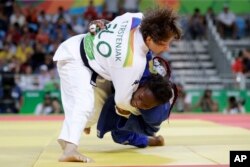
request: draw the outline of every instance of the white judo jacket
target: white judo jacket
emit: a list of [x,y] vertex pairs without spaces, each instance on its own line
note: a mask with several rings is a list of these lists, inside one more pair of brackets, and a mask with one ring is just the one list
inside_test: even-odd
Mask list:
[[80,54],[79,49],[82,38],[84,38],[84,47],[86,55],[88,59],[89,64],[99,75],[108,80],[112,81],[115,89],[115,102],[118,107],[122,109],[127,110],[131,112],[136,115],[140,114],[139,113],[136,108],[132,107],[130,103],[132,96],[133,92],[138,88],[138,81],[140,81],[146,66],[146,55],[149,50],[146,45],[140,32],[139,27],[143,16],[142,13],[127,13],[116,18],[111,22],[107,24],[107,28],[100,31],[94,36],[88,34],[78,35],[67,40],[60,45],[63,49],[58,49],[57,52],[62,52],[59,54],[55,53],[54,60],[57,61],[69,59],[80,59]]

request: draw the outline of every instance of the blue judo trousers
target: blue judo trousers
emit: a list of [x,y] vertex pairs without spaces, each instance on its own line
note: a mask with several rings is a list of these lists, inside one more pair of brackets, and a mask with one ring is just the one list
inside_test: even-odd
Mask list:
[[[132,114],[127,118],[118,115],[115,110],[115,106],[114,95],[111,95],[106,101],[102,109],[97,125],[97,136],[102,139],[106,133],[110,131],[114,142],[127,145],[132,145],[141,148],[145,148],[148,144],[148,136],[153,136],[160,128],[161,123],[169,117],[172,106],[169,102],[155,107],[151,109],[145,110],[140,110],[141,114],[137,116]],[[145,81],[150,74],[148,62],[141,81],[141,82]],[[147,59],[148,61],[152,59],[152,54],[149,52],[147,55]]]

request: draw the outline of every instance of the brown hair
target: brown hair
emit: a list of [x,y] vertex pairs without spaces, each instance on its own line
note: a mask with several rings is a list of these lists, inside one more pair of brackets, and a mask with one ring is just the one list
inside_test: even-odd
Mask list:
[[146,12],[142,21],[140,29],[141,32],[144,40],[149,36],[153,39],[153,41],[157,43],[161,41],[165,41],[169,39],[170,39],[173,35],[175,39],[180,39],[181,37],[181,30],[177,24],[177,21],[178,17],[176,13],[174,13],[172,9],[168,8],[158,8]]

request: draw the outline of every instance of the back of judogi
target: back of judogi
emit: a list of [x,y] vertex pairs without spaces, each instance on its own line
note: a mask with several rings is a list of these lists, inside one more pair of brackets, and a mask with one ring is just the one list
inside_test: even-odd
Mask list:
[[100,75],[106,79],[111,80],[113,83],[116,91],[115,98],[116,105],[123,109],[131,111],[136,114],[136,109],[130,105],[130,101],[133,93],[137,88],[139,84],[133,84],[141,79],[145,68],[146,62],[146,55],[148,50],[141,34],[139,28],[143,15],[140,13],[127,13],[123,15],[116,18],[111,22],[107,24],[107,28],[100,31],[94,36],[87,34],[84,39],[84,46],[90,66]]

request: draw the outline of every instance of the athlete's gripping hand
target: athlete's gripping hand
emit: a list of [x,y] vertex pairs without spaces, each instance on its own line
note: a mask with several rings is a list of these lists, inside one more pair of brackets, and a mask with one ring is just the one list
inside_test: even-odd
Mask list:
[[98,20],[95,20],[90,22],[88,29],[89,31],[92,35],[96,35],[98,31],[99,31],[106,28],[106,24],[110,23],[109,22],[109,21],[102,19]]

